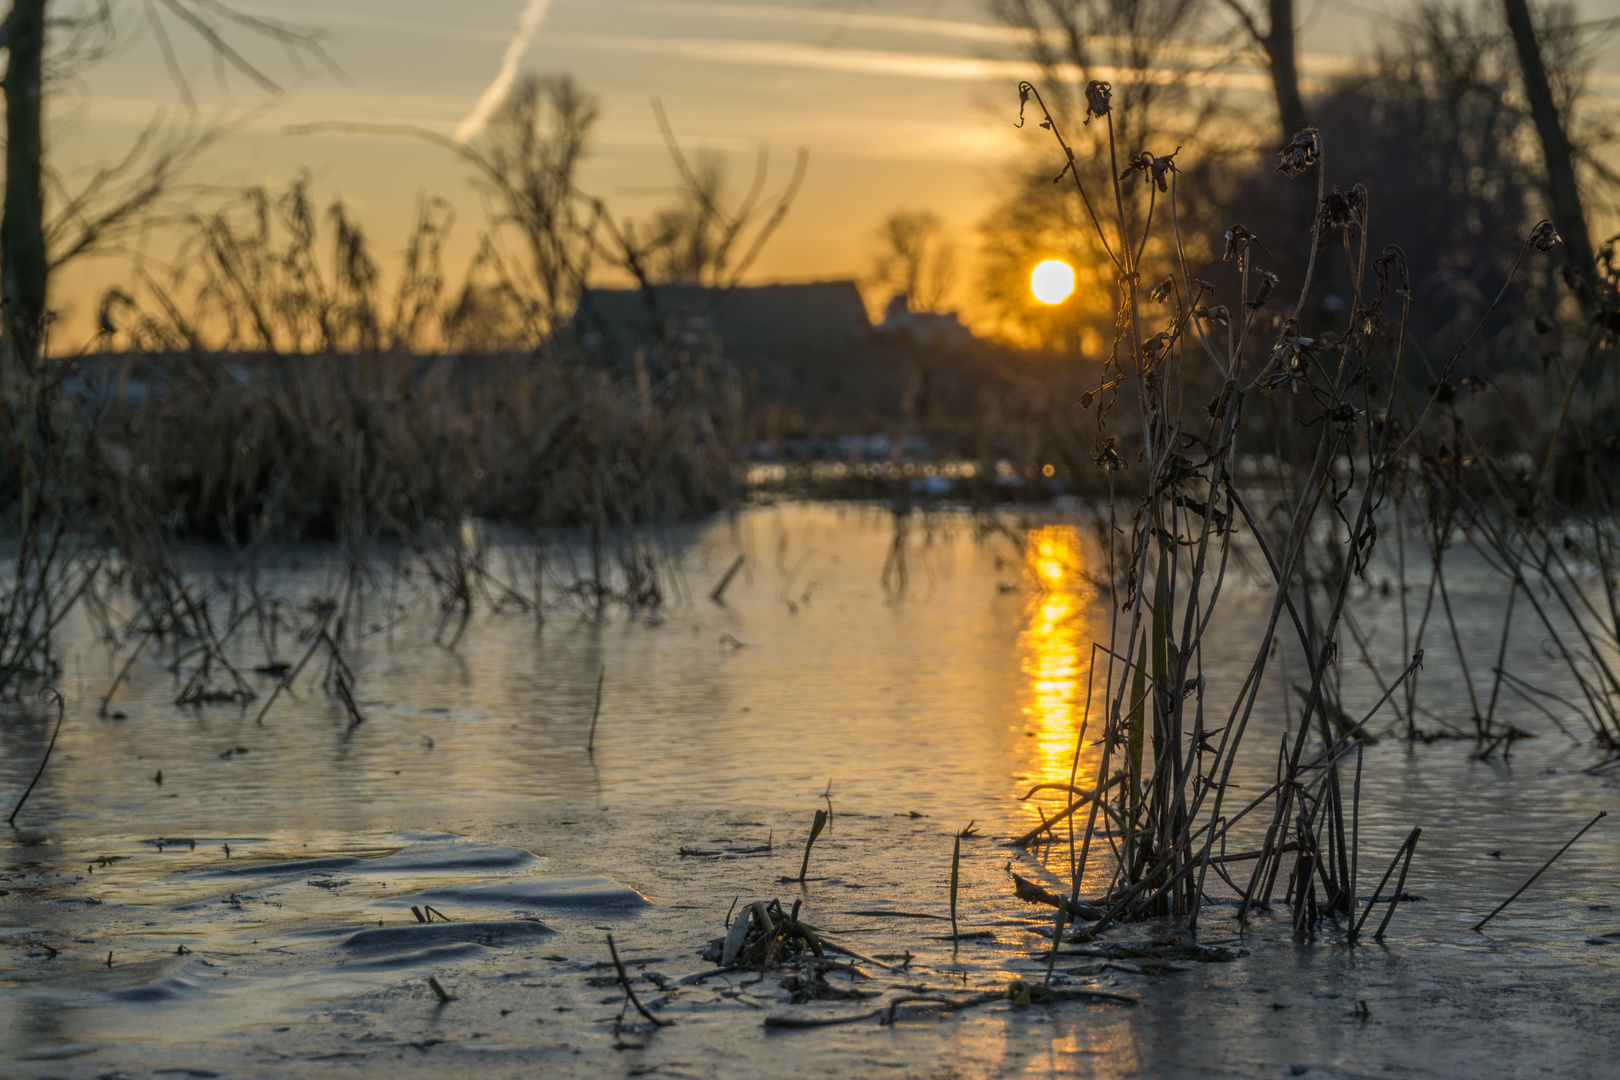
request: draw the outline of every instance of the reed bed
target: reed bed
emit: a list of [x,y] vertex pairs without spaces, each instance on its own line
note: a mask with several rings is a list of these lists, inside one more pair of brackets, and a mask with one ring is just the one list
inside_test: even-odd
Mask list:
[[[1094,917],[1093,933],[1115,922],[1167,917],[1196,931],[1216,877],[1238,896],[1238,917],[1284,902],[1302,935],[1331,919],[1358,928],[1360,746],[1379,710],[1405,686],[1408,724],[1426,644],[1427,609],[1399,669],[1384,672],[1371,712],[1351,716],[1341,696],[1339,639],[1353,623],[1349,608],[1391,520],[1417,502],[1436,557],[1431,587],[1445,600],[1441,553],[1463,528],[1527,594],[1529,572],[1553,595],[1586,651],[1567,655],[1583,677],[1594,734],[1605,736],[1607,671],[1591,621],[1610,613],[1566,579],[1543,523],[1553,520],[1550,503],[1505,514],[1481,501],[1512,489],[1485,463],[1486,483],[1458,476],[1460,423],[1454,386],[1473,334],[1440,361],[1408,352],[1414,293],[1403,250],[1371,240],[1376,204],[1360,184],[1329,185],[1332,154],[1316,129],[1300,130],[1280,153],[1277,171],[1317,187],[1311,232],[1285,241],[1307,247],[1304,281],[1288,284],[1266,269],[1279,242],[1235,223],[1224,231],[1226,278],[1214,284],[1193,277],[1178,209],[1176,154],[1115,145],[1109,84],[1087,85],[1085,122],[1103,126],[1112,184],[1089,190],[1056,116],[1031,83],[1020,85],[1020,104],[1056,142],[1055,180],[1072,186],[1117,282],[1114,342],[1098,384],[1079,400],[1098,417],[1091,461],[1114,481],[1101,530],[1112,609],[1109,640],[1096,643],[1065,807],[1025,839],[1066,839],[1071,887],[1058,919],[1080,910]],[[1238,536],[1251,540],[1273,600],[1247,666],[1205,669],[1204,642],[1223,628],[1222,589],[1241,558]],[[1252,730],[1279,634],[1287,637],[1307,662],[1300,712],[1278,745],[1255,747]],[[1354,293],[1337,325],[1315,334],[1304,331],[1318,261],[1340,260]],[[1276,782],[1236,798],[1230,782],[1239,754],[1274,757]],[[1545,221],[1523,241],[1520,263],[1559,242]],[[1589,535],[1608,519],[1600,497],[1585,518]],[[1561,373],[1567,403],[1583,368]],[[1419,833],[1415,830],[1396,858],[1409,866]],[[1482,715],[1481,740],[1502,733]],[[1601,565],[1610,548],[1589,538]]]

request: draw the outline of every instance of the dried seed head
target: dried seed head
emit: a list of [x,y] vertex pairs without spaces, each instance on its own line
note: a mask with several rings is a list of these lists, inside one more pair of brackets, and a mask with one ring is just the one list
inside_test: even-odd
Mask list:
[[1114,436],[1108,436],[1099,442],[1092,456],[1094,463],[1109,472],[1120,471],[1127,467],[1127,463],[1119,454],[1115,448],[1115,440]]
[[1147,150],[1128,160],[1127,169],[1119,175],[1119,179],[1123,181],[1129,178],[1132,172],[1140,173],[1146,182],[1151,182],[1149,174],[1153,161],[1152,155]]
[[1388,322],[1381,310],[1382,302],[1380,298],[1375,297],[1357,313],[1352,334],[1352,347],[1362,351],[1369,347],[1371,339],[1388,327]]
[[1307,373],[1301,368],[1293,368],[1281,372],[1269,378],[1265,384],[1267,389],[1275,390],[1287,385],[1296,395],[1307,380]]
[[1229,261],[1243,254],[1251,243],[1259,247],[1258,237],[1240,224],[1234,224],[1224,231],[1225,247],[1223,261]]
[[1177,171],[1173,160],[1182,148],[1178,146],[1176,151],[1168,155],[1157,157],[1145,150],[1129,161],[1127,169],[1120,176],[1121,181],[1127,179],[1131,172],[1141,172],[1144,181],[1156,185],[1160,192],[1167,193],[1169,189],[1167,177],[1169,173]]
[[1174,158],[1182,147],[1178,146],[1177,150],[1168,155],[1153,158],[1151,169],[1151,179],[1157,185],[1159,192],[1168,192],[1167,174],[1177,171],[1174,162]]
[[1149,292],[1150,299],[1158,303],[1165,303],[1174,292],[1174,282],[1172,276],[1168,276]]
[[1336,187],[1323,199],[1319,212],[1320,231],[1351,226],[1364,227],[1366,219],[1367,191],[1364,185],[1358,183],[1349,191]]
[[1111,110],[1111,84],[1105,81],[1093,80],[1087,83],[1085,90],[1085,96],[1087,104],[1085,123],[1089,124],[1090,118],[1107,116]]
[[1313,354],[1316,344],[1314,338],[1299,336],[1297,322],[1291,318],[1284,323],[1282,334],[1274,345],[1272,351],[1272,360],[1285,371],[1290,372],[1298,370],[1303,362]]
[[1530,245],[1539,252],[1549,252],[1555,246],[1563,242],[1552,222],[1548,220],[1542,220],[1533,229],[1529,238]]
[[1255,294],[1246,304],[1249,309],[1254,310],[1262,306],[1279,282],[1279,278],[1273,272],[1263,270],[1259,272],[1259,284]]
[[1280,162],[1275,170],[1291,178],[1296,177],[1318,162],[1321,152],[1321,144],[1318,130],[1314,127],[1306,127],[1296,134],[1279,153]]
[[[1026,81],[1021,81],[1018,86],[1019,100],[1019,118],[1015,127],[1023,127],[1025,120],[1025,107],[1035,93],[1033,85]],[[1047,126],[1044,122],[1043,127]]]
[[1230,326],[1230,313],[1226,305],[1217,305],[1212,307],[1199,307],[1194,311],[1197,317],[1204,318],[1224,326]]
[[1398,245],[1388,245],[1379,259],[1375,260],[1374,269],[1380,283],[1379,294],[1380,301],[1388,296],[1391,272],[1396,273],[1398,284],[1396,294],[1403,297],[1411,297],[1410,280],[1407,260],[1403,250]]

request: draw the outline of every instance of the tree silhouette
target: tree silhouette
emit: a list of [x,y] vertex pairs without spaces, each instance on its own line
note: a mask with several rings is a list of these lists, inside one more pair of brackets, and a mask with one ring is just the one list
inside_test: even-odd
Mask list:
[[[47,240],[43,108],[52,39],[62,39],[61,59],[65,68],[109,54],[121,33],[118,12],[125,4],[107,0],[74,7],[57,0],[14,0],[0,25],[0,47],[9,55],[4,90],[6,112],[5,191],[0,230],[0,334],[8,354],[26,370],[32,369],[38,356],[46,321],[47,283],[52,261]],[[190,90],[177,65],[162,13],[167,13],[210,50],[224,67],[234,70],[268,92],[278,94],[282,88],[239,50],[231,38],[246,35],[284,46],[295,59],[327,60],[315,35],[283,23],[245,13],[218,0],[156,0],[142,9],[183,99],[191,103]],[[127,198],[95,211],[86,200],[69,198],[81,218],[76,251],[87,250],[108,224],[127,220],[132,206]],[[173,176],[174,154],[160,154],[154,162],[159,191]],[[135,185],[135,205],[149,205],[156,194],[151,184]],[[91,185],[106,185],[105,171]],[[65,17],[54,14],[61,7],[68,8]]]

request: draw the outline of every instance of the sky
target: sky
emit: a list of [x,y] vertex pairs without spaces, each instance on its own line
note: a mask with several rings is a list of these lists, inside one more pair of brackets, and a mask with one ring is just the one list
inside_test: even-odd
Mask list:
[[[966,237],[997,200],[1010,162],[1036,133],[1015,128],[1018,43],[976,0],[331,0],[234,4],[238,10],[318,32],[331,67],[299,64],[239,33],[246,55],[281,88],[273,95],[226,70],[180,24],[167,20],[168,44],[202,123],[227,118],[236,126],[191,172],[198,185],[280,185],[307,169],[321,204],[339,196],[365,226],[385,264],[396,260],[420,198],[447,197],[459,212],[448,261],[452,278],[471,254],[484,208],[464,164],[443,148],[407,137],[288,133],[287,128],[321,122],[416,125],[449,136],[473,134],[516,73],[570,74],[601,101],[601,114],[580,184],[626,217],[644,217],[670,198],[675,177],[654,118],[652,100],[660,100],[684,146],[725,153],[740,184],[751,172],[758,148],[769,147],[773,191],[786,183],[798,148],[809,150],[809,169],[793,211],[755,266],[751,281],[795,281],[859,276],[871,265],[874,227],[894,210],[930,209]],[[61,81],[49,107],[54,159],[70,183],[121,157],[155,113],[186,121],[182,92],[141,3],[126,2],[114,54]],[[1301,60],[1306,77],[1344,71],[1403,6],[1398,0],[1301,0]],[[128,274],[123,262],[103,258],[65,272],[52,298],[70,332],[93,313],[100,289]],[[1587,18],[1620,16],[1620,0],[1583,0],[1578,9]],[[1257,68],[1224,75],[1240,94],[1265,88]],[[1599,72],[1599,89],[1620,96],[1619,56]]]

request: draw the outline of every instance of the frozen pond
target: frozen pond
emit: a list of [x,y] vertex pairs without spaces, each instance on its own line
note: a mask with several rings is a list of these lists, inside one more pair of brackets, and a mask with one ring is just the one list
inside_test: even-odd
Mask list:
[[[695,526],[678,537],[668,603],[656,610],[477,611],[453,650],[433,642],[436,611],[390,612],[383,579],[345,650],[362,725],[320,687],[320,659],[255,723],[275,677],[248,672],[272,659],[297,662],[307,645],[240,631],[231,654],[260,700],[179,708],[166,655],[138,656],[101,719],[96,711],[134,642],[110,649],[84,620],[62,655],[66,721],[48,768],[0,850],[0,1068],[5,1077],[434,1075],[543,1076],[1609,1076],[1620,1029],[1620,820],[1601,822],[1482,934],[1469,930],[1599,809],[1620,809],[1614,781],[1582,772],[1602,757],[1514,698],[1497,715],[1537,734],[1504,759],[1475,760],[1473,742],[1383,739],[1365,750],[1361,827],[1365,895],[1413,825],[1425,830],[1387,938],[1350,949],[1334,931],[1296,942],[1286,907],[1257,917],[1242,935],[1215,876],[1199,941],[1247,954],[1225,963],[1160,962],[1105,945],[1154,943],[1164,926],[1122,926],[1056,960],[1056,983],[1135,998],[1017,1008],[1005,1001],[943,1015],[923,1004],[901,1007],[897,1020],[783,1031],[765,1019],[866,1014],[896,998],[993,990],[1046,972],[1051,913],[1014,900],[1009,870],[1063,891],[1068,853],[1005,846],[1040,819],[1030,786],[1067,777],[1086,696],[1090,642],[1108,637],[1108,604],[1092,586],[1075,528],[1048,519],[980,537],[965,515],[911,521],[901,593],[886,513],[789,504]],[[718,966],[701,955],[735,909],[775,898],[860,957],[829,980],[874,996],[793,1004],[781,971],[688,979]],[[1499,578],[1460,553],[1446,568],[1451,602],[1488,679],[1505,595]],[[1287,654],[1269,672],[1238,784],[1269,784],[1303,664]],[[0,794],[8,810],[35,771],[56,715],[43,703],[9,711],[0,730]],[[1233,630],[1208,641],[1203,663],[1213,685],[1247,663],[1270,602],[1259,582],[1235,583],[1225,601]],[[329,588],[332,573],[308,552],[268,558],[258,587],[300,603]],[[1419,701],[1459,724],[1470,712],[1455,655],[1432,645]],[[1398,599],[1370,587],[1354,604],[1387,671],[1402,666]],[[1527,622],[1511,644],[1515,672],[1557,690],[1561,671]],[[961,842],[960,925],[978,936],[952,947],[946,915],[953,835],[973,820],[977,832]],[[668,1028],[625,1013],[606,942],[611,932],[640,998]],[[1347,656],[1345,704],[1355,715],[1371,705],[1370,682]],[[832,809],[802,885],[796,879],[812,814]],[[704,598],[739,553],[748,557],[719,605]],[[603,686],[592,752],[587,751],[600,672]],[[422,924],[412,907],[450,917]]]

